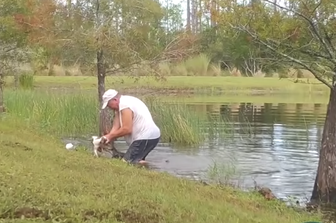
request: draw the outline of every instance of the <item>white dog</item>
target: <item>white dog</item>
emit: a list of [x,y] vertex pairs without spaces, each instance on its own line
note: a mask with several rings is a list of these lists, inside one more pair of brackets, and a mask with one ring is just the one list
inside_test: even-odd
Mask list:
[[105,144],[106,138],[102,137],[100,138],[97,136],[92,136],[93,149],[94,155],[95,157],[99,157],[103,150],[106,152],[110,153],[112,158],[115,158],[120,159],[124,157],[125,153],[123,152],[119,152],[115,147],[113,142],[109,143],[110,144]]
[[102,137],[100,138],[97,136],[92,136],[93,149],[94,155],[95,157],[99,157],[99,153],[97,153],[102,151],[99,151],[100,145],[101,145]]

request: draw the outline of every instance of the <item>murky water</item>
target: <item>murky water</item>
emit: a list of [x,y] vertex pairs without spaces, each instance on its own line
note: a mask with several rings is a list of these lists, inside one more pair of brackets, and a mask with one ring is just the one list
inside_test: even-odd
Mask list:
[[[254,180],[259,185],[268,187],[280,198],[292,196],[302,199],[309,199],[312,191],[318,160],[318,155],[326,110],[326,105],[322,104],[260,104],[240,103],[232,104],[225,103],[221,104],[192,104],[195,110],[208,113],[215,119],[221,118],[227,120],[225,127],[219,125],[216,131],[207,134],[207,140],[200,148],[173,148],[161,143],[147,158],[153,168],[171,173],[178,176],[200,179],[207,179],[214,170],[219,168],[219,173],[215,174],[218,179],[228,177],[244,187],[254,187]],[[121,150],[126,150],[126,145],[122,141],[115,146]],[[222,134],[225,129],[230,129],[230,133]],[[211,168],[216,162],[217,168]]]

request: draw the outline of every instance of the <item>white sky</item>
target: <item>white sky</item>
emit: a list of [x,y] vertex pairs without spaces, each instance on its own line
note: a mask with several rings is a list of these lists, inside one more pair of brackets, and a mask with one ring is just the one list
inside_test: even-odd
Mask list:
[[[183,21],[184,19],[184,24],[186,24],[187,14],[187,1],[185,0],[159,0],[163,5],[168,3],[178,4],[181,3],[180,6],[181,4],[183,12],[182,16]],[[280,6],[285,6],[285,0],[277,0],[277,4],[282,5]],[[245,1],[246,3],[246,0]]]
[[174,4],[178,4],[181,3],[180,5],[182,6],[183,14],[182,13],[182,17],[185,21],[183,22],[186,23],[187,15],[186,8],[187,10],[187,2],[186,0],[160,0],[160,1],[162,4],[163,5],[167,4],[167,1],[170,3]]

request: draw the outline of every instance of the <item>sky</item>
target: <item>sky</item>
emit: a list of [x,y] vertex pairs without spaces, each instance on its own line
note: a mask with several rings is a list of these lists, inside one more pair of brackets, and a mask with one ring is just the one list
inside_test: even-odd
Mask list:
[[[183,12],[183,13],[182,17],[184,21],[184,25],[186,23],[187,15],[187,1],[185,0],[159,0],[163,5],[168,3],[166,2],[168,1],[170,3],[176,4],[183,3],[181,4]],[[280,6],[285,6],[285,0],[277,0],[277,4],[282,5]],[[239,0],[238,1],[239,3]]]
[[183,3],[181,4],[183,12],[182,17],[183,20],[185,20],[184,23],[186,23],[187,15],[187,1],[185,0],[160,0],[160,1],[164,6],[167,2],[168,1],[170,3],[174,4],[178,4]]

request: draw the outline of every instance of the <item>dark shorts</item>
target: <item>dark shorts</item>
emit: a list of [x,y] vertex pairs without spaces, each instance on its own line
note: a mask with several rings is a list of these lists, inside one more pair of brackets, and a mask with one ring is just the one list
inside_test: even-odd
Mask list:
[[123,158],[128,162],[131,163],[137,163],[142,160],[145,160],[146,156],[158,145],[160,138],[160,137],[156,139],[142,140],[137,140],[132,143],[129,147],[126,153]]

